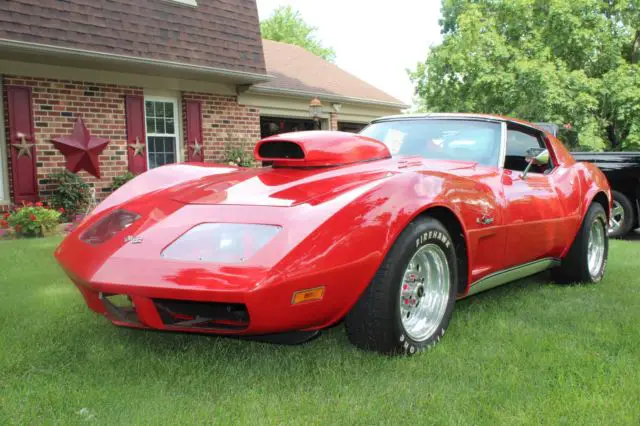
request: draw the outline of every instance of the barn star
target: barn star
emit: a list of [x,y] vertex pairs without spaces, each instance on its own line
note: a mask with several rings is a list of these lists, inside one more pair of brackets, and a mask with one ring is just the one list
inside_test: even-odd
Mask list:
[[100,178],[99,161],[98,157],[110,141],[108,139],[98,138],[91,136],[82,119],[80,117],[76,122],[71,136],[64,136],[52,139],[54,146],[65,156],[67,169],[74,173],[80,170],[85,170],[95,177]]

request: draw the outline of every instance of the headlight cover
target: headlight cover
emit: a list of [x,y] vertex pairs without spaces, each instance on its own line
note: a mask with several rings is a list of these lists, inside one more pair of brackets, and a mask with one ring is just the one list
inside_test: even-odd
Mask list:
[[161,254],[163,258],[182,261],[194,261],[235,264],[244,262],[255,254],[277,235],[282,227],[274,225],[250,224],[216,223],[208,223],[195,226],[180,237],[165,249]]
[[116,210],[105,217],[101,219],[80,235],[80,240],[86,243],[93,245],[101,244],[109,240],[118,233],[133,224],[141,216],[136,213],[123,210]]

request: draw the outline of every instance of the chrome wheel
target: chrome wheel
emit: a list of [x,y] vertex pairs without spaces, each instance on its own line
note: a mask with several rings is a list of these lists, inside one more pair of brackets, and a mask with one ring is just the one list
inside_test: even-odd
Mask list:
[[417,342],[425,341],[437,330],[446,312],[449,299],[450,285],[450,272],[446,254],[437,244],[427,244],[419,249],[412,257],[405,271],[400,291],[400,312],[402,324],[409,337]]
[[601,271],[604,260],[606,240],[605,229],[603,222],[597,217],[592,224],[589,233],[587,257],[589,273],[590,273],[592,277],[596,277]]
[[618,231],[623,225],[625,218],[625,214],[624,209],[621,203],[614,199],[613,204],[613,208],[611,212],[611,216],[609,224],[609,229],[608,231],[610,235]]

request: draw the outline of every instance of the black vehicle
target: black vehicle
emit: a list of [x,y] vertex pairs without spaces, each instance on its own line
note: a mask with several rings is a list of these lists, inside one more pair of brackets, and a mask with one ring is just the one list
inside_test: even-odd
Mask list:
[[[613,201],[613,208],[609,231],[610,237],[622,237],[640,226],[640,152],[572,152],[573,157],[578,161],[591,162],[600,168],[606,176],[612,189]],[[556,125],[549,123],[536,123],[539,127],[555,136],[560,128]]]

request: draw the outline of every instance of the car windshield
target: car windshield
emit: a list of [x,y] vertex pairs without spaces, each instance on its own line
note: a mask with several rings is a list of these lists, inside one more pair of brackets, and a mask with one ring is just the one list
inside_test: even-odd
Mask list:
[[364,129],[360,134],[379,140],[385,144],[393,156],[402,155],[416,155],[432,159],[458,160],[475,162],[487,166],[498,166],[499,162],[501,131],[501,125],[495,122],[476,120],[446,119],[406,119],[375,122]]

